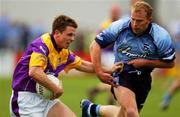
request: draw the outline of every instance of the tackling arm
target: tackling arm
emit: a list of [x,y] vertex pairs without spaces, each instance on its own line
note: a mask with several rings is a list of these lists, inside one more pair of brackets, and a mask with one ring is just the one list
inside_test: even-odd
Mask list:
[[[95,72],[95,68],[94,68],[92,63],[88,61],[82,60],[80,67],[76,68],[78,70],[83,72],[94,73]],[[102,66],[102,68],[103,72],[110,73],[110,74],[116,71],[117,70],[121,70],[123,67],[123,63],[119,62],[117,63],[115,63],[112,68],[110,68]]]
[[93,63],[92,65],[92,63],[88,61],[82,60],[80,67],[76,68],[78,70],[83,72],[94,73]]

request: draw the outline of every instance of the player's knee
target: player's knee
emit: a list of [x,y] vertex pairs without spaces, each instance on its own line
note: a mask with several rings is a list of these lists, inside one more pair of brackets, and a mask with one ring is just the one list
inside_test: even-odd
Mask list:
[[138,111],[134,108],[128,108],[127,110],[126,108],[127,117],[140,117],[138,115]]

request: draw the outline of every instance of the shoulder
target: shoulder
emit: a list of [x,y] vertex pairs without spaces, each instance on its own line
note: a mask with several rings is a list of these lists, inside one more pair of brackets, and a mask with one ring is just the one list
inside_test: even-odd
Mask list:
[[48,41],[50,40],[50,34],[46,33],[47,34],[44,34],[37,38],[32,41],[31,45],[41,44],[44,43],[42,44],[49,43]]
[[123,18],[112,23],[112,26],[115,26],[113,27],[118,26],[120,28],[124,28],[129,27],[130,19],[129,17],[124,17],[126,18]]
[[[51,40],[47,38],[51,38],[50,37],[50,36],[48,33],[43,35],[42,36],[35,39],[30,45],[30,47],[31,47],[33,51],[42,53],[46,55],[48,54],[49,50],[49,45],[51,44],[47,44],[51,42],[48,42]],[[49,35],[49,37],[47,36]],[[49,41],[47,41],[48,39]]]
[[158,41],[163,40],[167,40],[171,39],[171,38],[167,30],[161,26],[155,23],[152,23],[152,27],[150,31],[150,35],[153,37],[154,41],[157,41],[160,40]]
[[154,44],[156,45],[159,50],[160,54],[163,55],[165,54],[170,56],[173,55],[174,57],[174,44],[172,39],[168,32],[162,27],[156,24],[152,24],[152,28],[150,32],[154,40]]
[[130,18],[128,17],[124,17],[126,18],[123,18],[114,22],[110,25],[109,30],[110,30],[117,33],[118,32],[125,29],[129,27],[130,22]]
[[157,47],[158,46],[167,45],[171,45],[172,43],[172,39],[167,30],[165,29],[161,26],[155,23],[152,23],[152,28],[151,26],[150,34],[152,37]]

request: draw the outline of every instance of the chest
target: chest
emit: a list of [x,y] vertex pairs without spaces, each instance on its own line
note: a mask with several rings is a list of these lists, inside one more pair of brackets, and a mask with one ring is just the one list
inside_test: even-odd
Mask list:
[[149,35],[145,35],[147,34],[140,36],[135,36],[134,34],[127,32],[125,33],[121,33],[118,37],[115,44],[115,48],[114,48],[116,52],[121,53],[127,53],[136,54],[144,56],[149,56],[155,54],[156,54],[157,48],[152,37]]
[[64,51],[56,52],[58,51],[53,51],[49,53],[48,58],[49,62],[48,60],[49,64],[50,65],[51,65],[54,70],[59,66],[66,63],[68,59],[68,55],[69,55],[68,51]]

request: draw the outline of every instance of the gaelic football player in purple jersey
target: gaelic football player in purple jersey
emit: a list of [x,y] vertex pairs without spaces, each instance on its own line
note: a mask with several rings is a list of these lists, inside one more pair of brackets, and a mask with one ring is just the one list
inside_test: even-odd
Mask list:
[[[92,63],[83,60],[77,56],[72,53],[68,48],[71,43],[75,40],[75,33],[78,26],[74,19],[64,15],[59,15],[61,16],[56,17],[52,25],[52,34],[47,33],[36,39],[28,46],[24,54],[19,61],[14,71],[12,82],[12,95],[10,101],[10,111],[11,117],[70,117],[77,117],[64,103],[57,99],[57,98],[61,96],[63,92],[63,89],[55,84],[49,79],[48,80],[47,73],[58,77],[59,73],[64,70],[66,72],[72,69],[76,69],[80,71],[92,73],[94,72],[94,69]],[[46,99],[41,96],[37,94],[36,87],[36,83],[38,83],[50,90],[53,94],[51,99]],[[113,72],[119,65],[115,65],[112,69],[103,69],[107,72]]]

